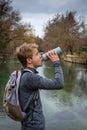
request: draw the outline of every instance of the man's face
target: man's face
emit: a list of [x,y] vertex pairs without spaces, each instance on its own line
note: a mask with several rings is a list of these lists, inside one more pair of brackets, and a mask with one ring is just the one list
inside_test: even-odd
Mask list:
[[43,64],[41,54],[37,51],[39,50],[35,48],[35,49],[32,50],[33,54],[31,61],[32,62],[32,66],[35,68],[42,66],[42,62]]

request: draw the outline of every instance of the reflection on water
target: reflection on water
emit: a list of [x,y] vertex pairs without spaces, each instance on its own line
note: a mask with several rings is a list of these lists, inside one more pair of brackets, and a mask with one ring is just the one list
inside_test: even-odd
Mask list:
[[[78,125],[75,125],[75,129],[77,130],[77,126],[79,125],[79,130],[82,130],[82,126],[81,128],[82,125],[84,130],[87,129],[86,120],[87,122],[87,66],[73,64],[67,63],[62,63],[64,76],[65,85],[63,90],[55,90],[43,91],[41,92],[44,110],[45,116],[46,114],[47,125],[48,127],[50,123],[51,124],[50,128],[54,128],[54,122],[59,121],[56,124],[56,126],[60,120],[62,120],[62,122],[67,121],[69,122],[71,120],[77,122]],[[46,62],[42,69],[44,71],[42,71],[45,77],[52,78],[54,77],[54,69],[51,63],[50,62]],[[60,128],[63,129],[67,129],[68,125],[66,128],[62,127]],[[57,130],[57,125],[56,127],[55,130]]]
[[[65,86],[64,84],[64,89],[60,90],[42,90],[40,91],[44,114],[45,114],[46,122],[46,126],[47,130],[59,130],[57,129],[62,130],[86,130],[87,128],[87,88],[87,66],[81,65],[72,64],[63,62],[62,64],[64,76]],[[16,60],[12,60],[12,61],[5,63],[1,64],[0,67],[0,110],[2,111],[2,100],[3,90],[9,74],[15,69],[20,68],[20,65],[18,61]],[[39,74],[45,77],[51,78],[51,80],[54,76],[54,69],[52,64],[50,63],[52,62],[45,62],[43,66],[43,67],[38,68]],[[1,113],[2,116],[2,112]]]

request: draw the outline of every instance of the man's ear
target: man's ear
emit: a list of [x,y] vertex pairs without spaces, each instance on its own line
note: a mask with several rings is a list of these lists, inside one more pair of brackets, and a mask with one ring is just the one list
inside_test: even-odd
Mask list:
[[27,58],[26,60],[28,64],[31,64],[31,60],[33,60],[31,58]]

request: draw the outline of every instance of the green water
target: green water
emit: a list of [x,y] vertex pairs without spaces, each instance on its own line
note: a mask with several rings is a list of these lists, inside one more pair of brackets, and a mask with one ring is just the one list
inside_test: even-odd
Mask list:
[[[87,66],[85,65],[79,65],[63,62],[62,64],[64,76],[65,86],[64,84],[64,89],[60,90],[40,90],[41,97],[43,108],[44,113],[46,122],[46,130],[87,130]],[[20,126],[18,122],[16,125],[16,123],[7,117],[3,111],[2,106],[2,102],[3,92],[5,85],[6,81],[7,82],[9,74],[14,70],[20,68],[20,65],[18,61],[16,60],[12,60],[8,61],[3,62],[5,63],[0,64],[0,129],[5,130],[11,130],[20,129]],[[49,62],[45,62],[43,66],[43,67],[38,68],[39,74],[45,77],[51,78],[51,80],[54,76],[54,69],[51,63]]]

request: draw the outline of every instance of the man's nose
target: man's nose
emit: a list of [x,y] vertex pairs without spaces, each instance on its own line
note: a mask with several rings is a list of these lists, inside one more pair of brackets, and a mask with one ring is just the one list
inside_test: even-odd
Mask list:
[[39,52],[40,59],[42,56]]

